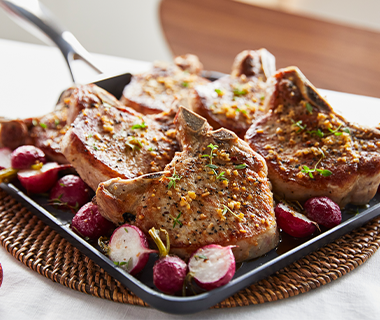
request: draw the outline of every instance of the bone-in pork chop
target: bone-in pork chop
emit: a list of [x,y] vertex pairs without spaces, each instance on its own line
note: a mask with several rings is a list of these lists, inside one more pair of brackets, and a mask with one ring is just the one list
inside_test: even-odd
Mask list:
[[69,128],[69,125],[73,122],[80,111],[85,108],[89,108],[105,104],[114,106],[124,111],[125,107],[119,103],[117,99],[107,92],[96,85],[90,84],[88,85],[80,85],[67,89],[62,93],[54,111],[43,116],[36,118],[12,120],[1,119],[0,132],[0,147],[7,147],[14,149],[22,145],[29,144],[34,145],[43,150],[49,159],[61,163],[67,163],[67,161],[61,152],[60,145],[63,137]]
[[196,85],[190,101],[193,110],[207,119],[210,124],[215,128],[224,127],[233,131],[242,138],[250,126],[253,120],[261,116],[265,113],[264,102],[266,96],[267,80],[271,75],[275,73],[275,58],[266,49],[261,49],[256,51],[250,50],[246,50],[237,55],[233,64],[231,75],[226,76],[206,85]]
[[174,100],[178,100],[181,105],[189,106],[189,96],[192,89],[195,85],[210,83],[207,79],[203,78],[199,75],[203,68],[197,57],[188,53],[187,55],[175,57],[174,64],[159,62],[155,62],[151,71],[141,74],[133,75],[130,83],[125,87],[121,101],[125,105],[134,109],[139,112],[146,114],[158,113],[169,110]]
[[[152,172],[162,171],[166,164],[170,162],[178,148],[178,144],[175,138],[175,131],[173,123],[175,112],[144,116],[125,106],[123,111],[105,102],[90,108],[82,109],[63,139],[61,145],[62,153],[77,171],[83,180],[95,191],[99,183],[117,177],[128,179]],[[115,101],[117,107],[119,102]]]
[[213,132],[205,119],[186,109],[181,107],[176,117],[177,137],[183,148],[165,168],[165,171],[128,180],[114,179],[100,184],[97,191],[96,200],[101,212],[107,219],[120,224],[126,220],[135,224],[145,233],[152,227],[167,229],[170,238],[171,252],[186,258],[199,247],[214,243],[225,246],[230,245],[236,246],[233,250],[236,260],[241,261],[262,255],[275,247],[279,240],[274,213],[272,195],[267,177],[267,169],[264,159],[255,152],[232,132],[223,128]]
[[342,207],[349,203],[358,204],[366,204],[375,194],[380,181],[380,134],[379,130],[350,123],[341,116],[337,114],[296,67],[289,67],[278,71],[271,80],[272,86],[272,93],[268,102],[269,113],[263,118],[254,123],[251,128],[247,131],[246,140],[252,148],[264,157],[267,161],[269,178],[273,186],[273,192],[280,197],[291,200],[303,201],[316,196],[327,196]]

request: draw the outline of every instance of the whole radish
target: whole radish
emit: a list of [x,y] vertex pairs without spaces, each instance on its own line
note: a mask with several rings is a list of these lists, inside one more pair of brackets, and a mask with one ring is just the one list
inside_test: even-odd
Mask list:
[[341,210],[337,204],[327,197],[315,197],[307,200],[304,206],[307,215],[310,219],[327,228],[332,228],[341,223],[342,217]]
[[227,284],[233,278],[235,271],[235,259],[232,250],[231,251],[232,246],[228,246],[224,247],[216,244],[211,244],[198,249],[191,257],[188,265],[189,269],[189,273],[200,287],[208,291]]
[[25,145],[19,147],[12,152],[11,159],[11,167],[15,169],[31,169],[31,166],[41,163],[45,163],[46,161],[45,155],[43,151],[36,147],[31,145]]
[[80,208],[80,209],[75,215],[72,220],[71,227],[72,229],[82,236],[91,239],[97,239],[101,236],[106,236],[110,235],[115,228],[114,224],[103,217],[100,213],[97,206],[90,202]]
[[106,248],[108,255],[115,265],[121,267],[132,275],[139,273],[146,265],[149,259],[149,254],[157,251],[148,248],[148,242],[146,237],[142,231],[138,227],[127,224],[124,224],[114,231]]
[[296,211],[290,206],[286,203],[280,202],[275,209],[275,213],[278,226],[285,232],[290,235],[294,237],[300,238],[309,236],[314,233],[317,229],[317,224],[309,219],[304,215]]
[[161,291],[167,294],[174,294],[179,291],[183,288],[184,281],[186,277],[187,270],[187,266],[185,262],[177,256],[169,255],[170,247],[170,242],[168,232],[164,229],[160,229],[160,231],[165,233],[166,237],[166,248],[159,236],[159,232],[157,232],[154,227],[149,230],[150,235],[156,244],[159,250],[160,259],[156,261],[156,262],[153,268],[153,282],[156,287]]
[[70,174],[63,177],[57,181],[52,189],[51,189],[49,198],[50,198],[49,202],[54,205],[64,209],[70,209],[76,211],[85,204],[90,201],[90,189],[84,181],[79,177],[75,175]]

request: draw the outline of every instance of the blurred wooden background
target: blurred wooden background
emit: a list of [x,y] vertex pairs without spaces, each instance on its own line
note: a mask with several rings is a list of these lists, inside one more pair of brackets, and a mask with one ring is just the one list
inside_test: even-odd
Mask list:
[[275,55],[277,62],[277,68],[293,65],[298,66],[305,75],[316,87],[371,96],[380,98],[380,33],[323,21],[228,0],[162,0],[160,7],[160,18],[164,34],[174,55],[192,53],[199,56],[206,69],[229,73],[234,58],[241,50],[265,48]]

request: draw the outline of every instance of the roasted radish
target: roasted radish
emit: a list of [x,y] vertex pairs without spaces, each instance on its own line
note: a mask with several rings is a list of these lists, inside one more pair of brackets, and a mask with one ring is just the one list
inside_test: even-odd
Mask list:
[[109,236],[115,228],[115,225],[111,222],[105,219],[100,213],[97,206],[90,202],[80,208],[80,209],[75,215],[72,220],[71,227],[73,230],[83,237],[91,239],[97,239],[101,236]]
[[309,219],[304,215],[296,211],[290,206],[284,203],[280,202],[275,209],[275,213],[277,221],[278,226],[285,232],[290,235],[294,237],[300,238],[309,236],[317,230],[317,224]]
[[144,268],[148,261],[150,253],[158,251],[149,249],[147,238],[141,230],[135,226],[124,224],[114,231],[110,239],[107,249],[108,255],[114,264],[124,269],[132,275],[139,273]]
[[310,219],[327,228],[332,228],[341,223],[342,217],[341,210],[337,204],[327,197],[317,197],[309,199],[305,204],[304,207],[307,215]]
[[160,259],[156,261],[156,262],[153,268],[153,282],[157,289],[167,294],[174,294],[179,291],[183,288],[184,281],[186,277],[187,269],[186,263],[177,256],[169,255],[170,248],[170,244],[168,232],[163,229],[159,229],[166,234],[166,248],[159,236],[158,231],[156,231],[154,227],[149,230],[149,233],[156,244],[159,250]]
[[79,177],[75,175],[70,174],[63,177],[56,182],[54,186],[50,192],[50,198],[49,202],[55,206],[65,209],[70,209],[76,211],[85,204],[90,201],[90,190],[86,183]]
[[235,271],[235,259],[230,246],[224,247],[219,245],[211,244],[198,249],[191,257],[188,265],[190,274],[198,285],[205,290],[211,290],[226,284],[233,278]]
[[19,180],[22,185],[28,192],[35,193],[42,193],[46,192],[52,188],[56,182],[58,178],[58,171],[71,167],[70,165],[60,165],[54,162],[41,165],[41,167],[36,169],[21,170],[17,172],[17,176]]
[[25,145],[19,147],[12,152],[11,159],[11,167],[15,169],[30,169],[34,165],[41,163],[45,163],[46,161],[45,155],[43,151],[36,147],[31,145]]
[[11,167],[11,156],[12,152],[11,149],[7,148],[0,148],[0,170]]

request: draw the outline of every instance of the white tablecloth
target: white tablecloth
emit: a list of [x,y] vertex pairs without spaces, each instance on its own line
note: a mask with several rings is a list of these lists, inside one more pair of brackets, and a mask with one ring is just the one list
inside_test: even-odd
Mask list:
[[[292,298],[261,305],[228,309],[210,310],[187,316],[171,315],[149,308],[145,308],[112,302],[77,292],[45,278],[22,264],[0,247],[0,261],[4,270],[4,278],[0,293],[0,320],[29,319],[55,319],[89,319],[93,320],[108,319],[178,319],[182,318],[195,319],[268,319],[273,320],[320,319],[345,320],[380,319],[380,279],[379,275],[380,253],[377,253],[363,265],[341,278],[329,284]],[[23,117],[41,115],[51,110],[60,92],[71,84],[70,78],[65,63],[56,49],[47,47],[0,40],[0,116]],[[351,119],[372,124],[380,123],[380,100],[366,97],[342,94],[323,90],[329,101]],[[112,72],[117,70],[137,72],[150,67],[148,63],[119,58],[96,55],[99,63]]]

